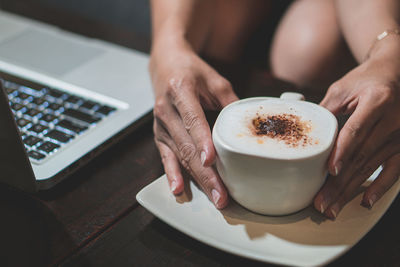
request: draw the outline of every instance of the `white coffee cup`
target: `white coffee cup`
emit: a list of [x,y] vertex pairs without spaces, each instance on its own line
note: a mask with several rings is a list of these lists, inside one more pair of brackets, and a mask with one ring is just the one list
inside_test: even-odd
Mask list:
[[[304,97],[297,93],[283,93],[280,98],[264,97],[249,98],[237,101],[225,107],[219,115],[214,126],[212,135],[214,144],[218,155],[216,165],[219,173],[232,198],[242,206],[257,213],[268,215],[284,215],[296,212],[310,205],[314,197],[325,181],[327,174],[327,161],[337,135],[337,121],[334,115],[324,108],[311,102],[301,101]],[[229,113],[238,105],[257,105],[261,103],[266,106],[281,105],[301,111],[311,111],[318,116],[321,125],[313,125],[315,132],[319,132],[320,143],[308,151],[300,147],[292,153],[284,155],[277,150],[272,150],[284,145],[280,140],[266,155],[252,150],[252,146],[256,147],[256,144],[246,145],[247,139],[238,147],[233,145],[232,140],[228,142],[222,133],[224,129],[219,128],[227,125],[221,120],[229,120]],[[250,136],[249,143],[253,141]],[[233,138],[236,133],[232,133]]]

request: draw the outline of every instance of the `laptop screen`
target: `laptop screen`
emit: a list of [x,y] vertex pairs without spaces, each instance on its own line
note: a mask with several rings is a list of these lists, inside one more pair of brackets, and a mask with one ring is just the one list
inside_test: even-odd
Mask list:
[[11,110],[8,104],[8,99],[3,89],[2,82],[0,82],[0,161],[0,168],[1,172],[0,177],[0,182],[12,185],[25,191],[32,192],[36,191],[35,178],[28,158],[23,145]]
[[149,52],[151,29],[149,0],[143,0],[71,0],[67,1],[63,0],[0,0],[0,6],[3,10],[58,26],[69,31],[88,36],[116,43],[145,52]]

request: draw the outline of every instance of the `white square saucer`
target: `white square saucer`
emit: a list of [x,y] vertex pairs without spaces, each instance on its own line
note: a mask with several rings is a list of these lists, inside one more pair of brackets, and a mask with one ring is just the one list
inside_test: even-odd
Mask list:
[[[140,191],[137,195],[138,202],[156,216],[171,226],[195,239],[214,247],[233,254],[260,261],[293,266],[314,266],[325,265],[346,252],[353,246],[376,224],[386,211],[397,195],[400,189],[400,180],[370,209],[360,206],[362,195],[362,191],[346,205],[335,221],[327,220],[311,207],[305,209],[295,214],[277,217],[264,216],[253,213],[243,208],[232,200],[227,208],[221,211],[217,210],[202,191],[192,182],[186,184],[186,192],[180,196],[176,197],[170,192],[165,174]],[[366,181],[370,183],[377,175],[380,169]]]

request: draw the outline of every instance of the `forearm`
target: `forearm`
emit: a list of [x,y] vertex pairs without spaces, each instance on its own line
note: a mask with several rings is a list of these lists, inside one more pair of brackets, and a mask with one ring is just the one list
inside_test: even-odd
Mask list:
[[[353,54],[359,63],[366,59],[365,58],[378,35],[384,31],[390,29],[400,29],[399,23],[400,19],[400,1],[396,0],[336,0],[336,6],[339,22],[345,38]],[[400,37],[396,36],[391,37],[384,41],[391,45],[400,47]],[[389,40],[393,38],[398,40]],[[383,45],[383,42],[378,45]]]
[[151,0],[152,24],[152,29],[153,47],[158,44],[162,45],[162,46],[170,44],[175,45],[188,44],[197,52],[201,49],[206,39],[213,20],[214,2],[213,0]]

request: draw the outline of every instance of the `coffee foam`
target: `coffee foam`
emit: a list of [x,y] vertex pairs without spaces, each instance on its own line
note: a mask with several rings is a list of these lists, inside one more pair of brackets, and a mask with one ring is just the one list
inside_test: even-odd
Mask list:
[[214,130],[222,142],[236,151],[256,155],[282,159],[289,159],[307,157],[320,153],[329,147],[332,139],[335,135],[337,125],[333,115],[323,108],[317,105],[308,102],[292,100],[283,100],[276,98],[254,98],[242,101],[233,104],[225,108],[218,117]]

